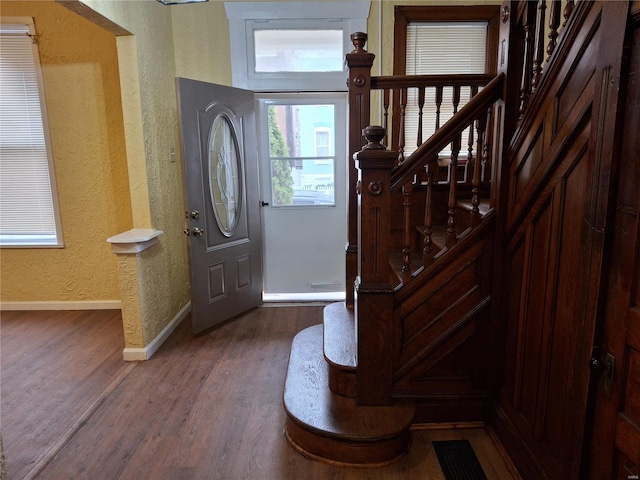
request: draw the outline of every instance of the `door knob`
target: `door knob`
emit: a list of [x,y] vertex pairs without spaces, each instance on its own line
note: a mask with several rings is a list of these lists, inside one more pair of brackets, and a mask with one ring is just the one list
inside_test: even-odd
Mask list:
[[260,204],[262,207],[269,206],[269,203],[264,201],[261,201]]
[[192,234],[195,236],[199,236],[203,234],[204,233],[204,229],[197,227],[196,227],[192,229]]

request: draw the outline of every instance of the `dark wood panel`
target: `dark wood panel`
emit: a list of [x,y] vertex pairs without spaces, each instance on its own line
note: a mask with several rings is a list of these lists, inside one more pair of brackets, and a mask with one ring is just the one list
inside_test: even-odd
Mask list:
[[[522,291],[523,279],[523,274],[526,250],[524,241],[516,245],[515,249],[510,253],[511,257],[508,267],[509,277],[506,283],[510,289],[510,296],[508,297],[507,318],[519,318],[521,301],[522,296],[527,293]],[[505,346],[505,358],[513,359],[515,361],[504,362],[503,381],[501,388],[502,393],[510,402],[514,402],[514,392],[516,380],[517,360],[519,326],[519,322],[510,322],[506,325]]]
[[611,392],[605,392],[602,375],[593,382],[594,412],[590,436],[588,472],[591,478],[612,478],[627,480],[640,474],[640,452],[637,447],[640,443],[640,436],[637,427],[640,421],[640,373],[638,363],[640,347],[640,315],[638,289],[640,277],[640,161],[640,77],[640,3],[635,2],[636,15],[629,28],[629,62],[626,80],[622,79],[620,85],[624,107],[623,121],[619,128],[621,132],[620,151],[615,153],[620,160],[617,179],[617,186],[610,252],[610,266],[606,289],[607,301],[602,328],[598,330],[595,344],[600,348],[596,355],[612,354],[615,359],[615,371]]
[[549,200],[531,224],[531,230],[527,244],[527,262],[523,275],[524,279],[522,283],[522,303],[518,312],[520,332],[516,349],[518,353],[516,368],[518,377],[516,381],[516,406],[533,431],[536,418],[536,406],[538,402],[538,390],[541,371],[545,367],[542,361],[545,325],[549,320],[545,310],[548,280],[549,258],[550,253],[551,225],[553,213],[553,202]]
[[[584,216],[579,214],[585,206],[588,181],[588,163],[585,158],[569,171],[559,187],[559,210],[561,214],[559,221],[556,257],[556,270],[548,281],[553,283],[554,296],[551,329],[544,333],[547,337],[549,353],[543,362],[548,370],[540,383],[540,387],[546,386],[540,412],[544,420],[544,433],[542,437],[549,449],[550,454],[561,464],[568,450],[567,442],[571,441],[570,434],[571,418],[566,414],[572,409],[580,413],[574,391],[575,372],[567,365],[575,365],[578,343],[575,339],[580,337],[583,322],[587,314],[584,310],[584,293],[586,289],[586,280],[589,273],[584,258],[588,258],[589,252],[583,241],[587,236],[588,227],[584,221]],[[592,346],[592,339],[586,336],[580,340]],[[586,360],[583,368],[589,368]]]
[[511,183],[512,187],[511,205],[515,205],[518,201],[542,162],[544,157],[544,145],[543,141],[544,137],[544,122],[541,122],[537,129],[531,132],[526,142],[528,147],[520,159],[520,155],[515,159]]
[[[611,212],[611,175],[618,159],[614,149],[619,100],[616,83],[620,73],[626,8],[625,2],[581,2],[576,4],[576,17],[567,24],[576,29],[561,39],[561,48],[547,67],[547,77],[533,96],[507,152],[511,174],[521,171],[520,184],[510,185],[508,198],[512,200],[501,218],[507,218],[504,238],[509,257],[503,277],[511,280],[509,285],[502,284],[507,330],[505,363],[518,362],[515,369],[508,365],[504,371],[516,379],[503,379],[496,423],[499,434],[527,478],[580,478],[590,378],[589,362],[599,313],[603,310],[601,284],[603,280],[607,218]],[[519,292],[513,292],[513,278],[519,274],[522,268],[522,284],[517,284]],[[513,322],[517,325],[517,342],[514,346]]]
[[600,48],[600,36],[596,35],[599,25],[598,21],[591,26],[582,44],[577,44],[574,48],[574,55],[569,57],[571,61],[565,66],[566,72],[563,72],[562,83],[555,95],[555,105],[552,131],[554,138],[570,117],[571,112],[575,110],[580,98],[589,90],[587,86],[590,82],[595,72],[595,58]]
[[624,407],[625,415],[638,425],[640,425],[640,352],[632,349],[629,353],[627,360],[627,364],[623,368],[623,372],[627,372],[627,379],[624,400]]
[[478,288],[478,261],[473,261],[457,274],[439,285],[437,290],[425,298],[423,303],[402,319],[402,348],[415,341],[419,341],[416,336],[423,334],[429,329],[434,327],[434,323],[440,322],[447,312],[455,307],[457,302],[461,301],[474,290]]

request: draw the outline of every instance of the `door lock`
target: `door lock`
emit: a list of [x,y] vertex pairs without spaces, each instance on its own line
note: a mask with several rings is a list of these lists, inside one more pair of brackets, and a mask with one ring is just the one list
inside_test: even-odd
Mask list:
[[595,373],[601,373],[604,375],[603,380],[603,393],[607,398],[611,398],[613,381],[615,369],[615,357],[610,353],[606,353],[603,358],[595,356],[590,359],[590,364],[591,370]]
[[199,211],[195,210],[194,210],[190,212],[190,214],[191,218],[196,219],[198,219],[200,214],[199,215]]
[[196,227],[192,229],[192,234],[195,236],[199,236],[203,234],[204,233],[204,229],[197,227]]

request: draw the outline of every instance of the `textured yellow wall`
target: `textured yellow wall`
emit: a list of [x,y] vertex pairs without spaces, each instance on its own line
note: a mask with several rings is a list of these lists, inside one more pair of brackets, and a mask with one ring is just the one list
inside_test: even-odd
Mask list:
[[[118,37],[117,41],[122,79],[122,107],[126,130],[127,153],[132,194],[133,220],[135,228],[155,228],[164,231],[159,244],[135,256],[118,256],[126,347],[144,347],[159,334],[188,302],[190,296],[186,239],[182,232],[184,225],[184,201],[174,79],[175,75],[175,60],[171,16],[171,8],[151,0],[139,1],[112,1],[86,0],[85,4],[133,35]],[[175,161],[170,158],[172,149],[176,152]]]
[[132,222],[121,108],[115,37],[53,2],[41,1],[16,1],[2,0],[1,16],[26,16],[34,18],[38,35],[62,220],[65,249],[2,249],[0,256],[1,301],[6,302],[57,301],[99,301],[120,299],[117,263],[105,238],[131,228]]

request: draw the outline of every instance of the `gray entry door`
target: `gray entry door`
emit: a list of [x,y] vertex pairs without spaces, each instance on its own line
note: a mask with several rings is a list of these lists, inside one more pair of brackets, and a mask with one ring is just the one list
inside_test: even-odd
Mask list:
[[188,236],[191,285],[191,311],[193,331],[197,333],[231,318],[260,304],[262,299],[262,270],[257,151],[253,92],[181,78],[176,78],[178,99],[187,209],[186,232]]

